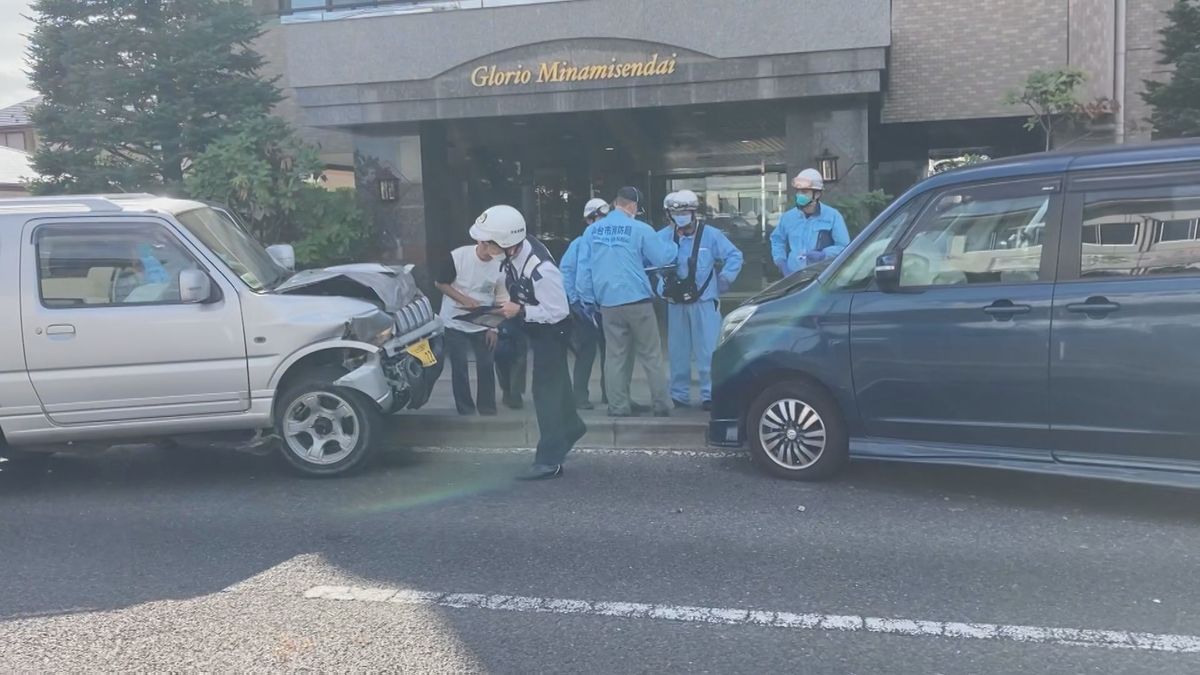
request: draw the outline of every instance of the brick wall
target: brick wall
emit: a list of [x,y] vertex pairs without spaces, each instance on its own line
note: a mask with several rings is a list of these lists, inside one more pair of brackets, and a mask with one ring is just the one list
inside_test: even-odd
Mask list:
[[1031,70],[1061,67],[1066,64],[1068,0],[893,0],[892,38],[887,93],[883,110],[883,122],[901,122],[1009,116],[1023,114],[1001,102],[1006,92],[1019,86]]

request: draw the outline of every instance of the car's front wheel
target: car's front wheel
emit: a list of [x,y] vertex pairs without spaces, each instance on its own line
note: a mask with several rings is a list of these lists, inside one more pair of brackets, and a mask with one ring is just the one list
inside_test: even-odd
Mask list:
[[276,407],[276,428],[281,440],[281,455],[293,469],[307,476],[328,477],[343,475],[363,467],[370,461],[376,442],[383,432],[383,417],[376,405],[360,392],[332,384],[336,378],[331,374],[315,374],[304,378],[288,388],[280,398]]
[[779,383],[765,390],[750,407],[746,421],[752,456],[761,467],[775,476],[795,480],[820,480],[833,476],[848,460],[848,439],[845,422],[835,401],[822,389],[803,381]]

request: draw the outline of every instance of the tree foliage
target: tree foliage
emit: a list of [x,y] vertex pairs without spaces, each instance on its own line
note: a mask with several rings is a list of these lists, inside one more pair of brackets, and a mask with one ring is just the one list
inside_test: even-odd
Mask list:
[[294,227],[296,213],[301,209],[300,196],[313,180],[321,175],[323,167],[316,149],[302,141],[285,121],[275,117],[248,120],[231,128],[226,136],[217,140],[197,156],[186,180],[187,193],[195,198],[219,202],[228,205],[244,217],[253,234],[263,242],[276,243],[294,240],[299,234]]
[[157,189],[178,190],[189,163],[234,122],[265,116],[281,96],[277,86],[259,75],[265,60],[251,45],[261,33],[260,21],[245,3],[234,0],[36,0],[32,4],[35,25],[28,54],[31,79],[43,102],[32,114],[41,141],[32,161],[42,179],[30,186],[39,193]]
[[1163,37],[1160,64],[1174,66],[1174,73],[1168,82],[1145,82],[1146,90],[1142,97],[1152,108],[1151,122],[1157,134],[1167,137],[1179,137],[1200,136],[1200,0],[1180,0],[1167,12],[1169,24],[1159,32]]
[[299,195],[298,202],[300,206],[295,223],[300,236],[294,243],[299,267],[316,267],[360,261],[369,257],[372,243],[375,239],[374,231],[367,216],[359,206],[356,191],[348,187],[332,191],[308,185]]
[[881,190],[876,190],[864,193],[843,195],[830,195],[824,201],[838,210],[843,216],[850,234],[855,238],[878,215],[893,201],[894,197]]
[[198,156],[186,180],[187,191],[193,198],[218,202],[230,207],[242,216],[251,232],[264,244],[291,243],[295,246],[298,266],[309,267],[351,262],[365,255],[373,238],[369,220],[358,206],[356,192],[350,189],[330,191],[318,185],[323,168],[316,148],[305,143],[284,120],[271,117],[247,121],[231,129],[229,135],[216,141]]
[[1031,113],[1024,126],[1028,131],[1040,130],[1044,137],[1046,151],[1052,148],[1055,135],[1063,126],[1096,119],[1104,115],[1116,112],[1116,104],[1108,98],[1099,98],[1086,103],[1079,100],[1079,89],[1087,80],[1087,74],[1075,67],[1048,71],[1035,71],[1027,77],[1022,90],[1009,92],[1003,101],[1010,105],[1022,105],[1029,108]]

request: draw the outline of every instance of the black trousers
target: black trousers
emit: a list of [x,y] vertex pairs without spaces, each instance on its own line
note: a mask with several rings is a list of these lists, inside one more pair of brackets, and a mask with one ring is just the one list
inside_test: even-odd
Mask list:
[[568,359],[570,319],[555,325],[526,324],[533,358],[532,391],[539,432],[539,439],[535,460],[537,464],[552,465],[561,464],[567,455],[586,432],[586,427],[576,410],[569,373]]
[[[456,407],[460,414],[471,414],[477,411],[491,415],[497,411],[495,375],[492,350],[486,344],[486,331],[472,333],[468,333],[448,328],[445,333],[447,350],[451,368],[452,386]],[[473,349],[475,355],[478,386],[477,398],[472,398],[469,371],[468,350]]]
[[528,369],[529,338],[523,325],[519,320],[511,320],[501,327],[500,341],[495,358],[495,366],[501,390],[507,398],[518,399],[524,395],[526,388],[526,377]]
[[573,335],[576,359],[574,365],[573,380],[575,400],[579,403],[587,402],[590,396],[589,385],[597,355],[600,357],[601,369],[601,383],[602,401],[607,403],[607,394],[604,370],[604,337],[602,328],[581,316],[573,313]]

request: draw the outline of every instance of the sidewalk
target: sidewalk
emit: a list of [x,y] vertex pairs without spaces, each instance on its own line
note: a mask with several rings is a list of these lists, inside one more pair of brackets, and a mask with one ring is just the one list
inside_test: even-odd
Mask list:
[[[458,415],[454,404],[450,381],[450,365],[445,368],[428,404],[420,410],[402,413],[393,417],[398,441],[411,447],[459,447],[528,448],[536,446],[539,435],[530,390],[525,393],[525,409],[515,412],[500,404],[499,415],[492,417]],[[607,417],[607,407],[600,404],[599,364],[597,362],[590,387],[592,402],[597,409],[579,412],[588,427],[588,433],[578,446],[600,448],[672,448],[695,449],[705,447],[709,415],[698,407],[673,410],[670,418],[640,417],[615,419]],[[639,364],[636,368],[632,387],[633,399],[641,404],[650,404],[649,388]],[[475,366],[471,363],[472,391],[476,391]],[[698,402],[698,387],[694,386],[694,396]]]

